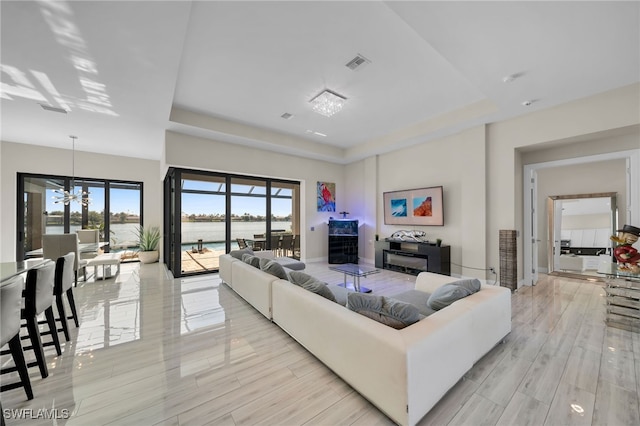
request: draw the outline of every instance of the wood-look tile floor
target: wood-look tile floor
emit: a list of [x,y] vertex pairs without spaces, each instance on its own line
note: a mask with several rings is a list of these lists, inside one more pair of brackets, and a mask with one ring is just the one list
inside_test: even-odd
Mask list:
[[[41,380],[37,368],[30,369],[35,399],[27,401],[21,388],[0,394],[7,425],[199,425],[203,424],[228,425],[362,425],[393,423],[293,340],[219,281],[217,274],[172,280],[161,264],[147,265],[124,265],[118,278],[80,284],[75,290],[81,325],[79,329],[72,328],[72,341],[63,344],[63,354],[58,357],[50,346],[46,350],[51,375]],[[638,386],[640,382],[640,335],[605,326],[604,291],[602,285],[568,278],[543,276],[535,287],[525,287],[512,295],[513,333],[478,362],[419,423],[425,425],[557,425],[580,424],[605,425],[640,425]],[[379,294],[391,295],[413,288],[414,277],[385,270],[361,282]],[[306,271],[330,283],[342,282],[342,274],[328,270],[328,264],[309,264]]]

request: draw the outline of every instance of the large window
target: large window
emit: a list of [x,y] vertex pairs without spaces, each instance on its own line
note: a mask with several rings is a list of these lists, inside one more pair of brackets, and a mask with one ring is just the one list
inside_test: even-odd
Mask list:
[[[71,177],[27,174],[18,173],[18,193],[22,200],[18,204],[18,225],[17,260],[37,256],[41,253],[43,234],[75,233],[78,229],[98,229],[101,243],[106,241],[105,250],[113,252],[125,252],[134,253],[137,240],[134,232],[136,227],[142,224],[142,183],[82,178],[76,178],[74,192],[89,192],[90,203],[87,207],[73,201],[68,206],[55,200],[61,190],[71,190]],[[136,258],[132,254],[129,259]]]
[[165,262],[175,277],[217,271],[219,267],[219,256],[230,251],[246,245],[256,250],[275,250],[281,255],[300,256],[299,249],[294,249],[295,236],[299,246],[300,212],[299,201],[300,183],[260,177],[244,176],[171,168],[165,177],[165,228]]

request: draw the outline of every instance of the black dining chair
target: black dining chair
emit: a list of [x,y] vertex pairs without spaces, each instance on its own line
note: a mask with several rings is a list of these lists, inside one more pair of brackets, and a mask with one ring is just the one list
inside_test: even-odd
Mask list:
[[[73,319],[76,327],[80,327],[73,293],[73,286],[75,279],[75,273],[74,269],[75,261],[75,252],[70,252],[65,255],[57,259],[54,280],[54,294],[60,322],[61,322],[61,330],[63,331],[66,341],[70,341],[67,319]],[[71,315],[67,317],[64,306],[64,298],[65,294],[71,311]]]
[[2,374],[11,373],[17,371],[21,381],[10,383],[3,383],[0,389],[0,391],[4,391],[23,387],[29,401],[34,398],[20,336],[21,318],[22,296],[24,281],[21,276],[17,276],[3,283],[0,289],[0,305],[1,309],[0,314],[1,321],[0,326],[0,347],[4,347],[8,342],[10,350],[1,354],[11,354],[14,361],[15,366],[2,368],[0,372]]
[[293,254],[293,235],[291,234],[283,234],[282,236],[281,245],[281,249],[283,253],[283,256],[289,256],[289,253]]
[[278,234],[274,235],[271,235],[270,240],[270,248],[273,252],[276,257],[280,255],[281,247],[280,248],[281,236]]
[[55,262],[49,261],[41,266],[28,271],[24,293],[24,308],[22,311],[22,319],[26,321],[25,325],[28,331],[28,336],[23,336],[22,339],[30,339],[31,345],[24,348],[26,350],[33,350],[36,358],[36,362],[27,364],[30,367],[35,366],[39,367],[42,378],[46,378],[48,373],[41,336],[39,329],[37,317],[44,312],[49,331],[41,334],[50,334],[52,339],[52,343],[55,347],[57,355],[61,355],[61,349],[57,333],[57,329],[53,309],[53,294]]
[[238,238],[236,239],[240,250],[241,249],[247,248],[247,244],[244,238]]

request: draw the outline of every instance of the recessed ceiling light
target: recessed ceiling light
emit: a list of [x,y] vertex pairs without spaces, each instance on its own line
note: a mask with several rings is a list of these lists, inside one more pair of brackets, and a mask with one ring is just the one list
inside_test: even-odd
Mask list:
[[289,120],[287,119],[289,119],[293,117],[293,114],[289,113],[286,113],[286,112],[281,115],[281,118]]
[[312,104],[313,110],[325,116],[330,117],[341,110],[347,98],[332,91],[327,89],[326,89],[309,101]]
[[523,106],[527,107],[532,105],[535,101],[536,100],[527,100],[523,102],[522,101],[522,106]]

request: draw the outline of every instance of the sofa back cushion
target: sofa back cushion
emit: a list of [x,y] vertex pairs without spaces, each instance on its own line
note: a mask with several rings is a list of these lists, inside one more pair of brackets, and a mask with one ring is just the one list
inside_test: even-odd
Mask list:
[[242,256],[245,254],[249,254],[254,255],[253,250],[247,247],[247,248],[242,249],[238,250],[234,250],[229,253],[231,256],[239,260],[242,260]]
[[319,280],[303,272],[297,271],[292,271],[288,273],[289,277],[289,281],[292,283],[334,302],[337,302],[335,297],[331,290],[328,288],[326,283]]
[[261,270],[276,277],[281,279],[288,280],[288,277],[284,267],[273,260],[267,259],[259,259],[259,264]]
[[436,311],[429,307],[428,300],[431,295],[432,294],[417,290],[408,290],[402,293],[393,295],[393,298],[400,301],[411,304],[417,308],[421,315],[426,317],[436,312]]
[[477,279],[465,279],[446,284],[434,291],[428,299],[428,306],[435,310],[439,310],[448,306],[458,300],[468,296],[480,290],[480,281]]
[[410,304],[387,297],[360,293],[349,293],[347,296],[347,308],[362,315],[366,316],[376,321],[396,329],[401,329],[414,323],[423,318],[417,308]]
[[260,269],[260,258],[257,257],[251,254],[246,253],[242,255],[242,261],[255,267],[259,269]]

